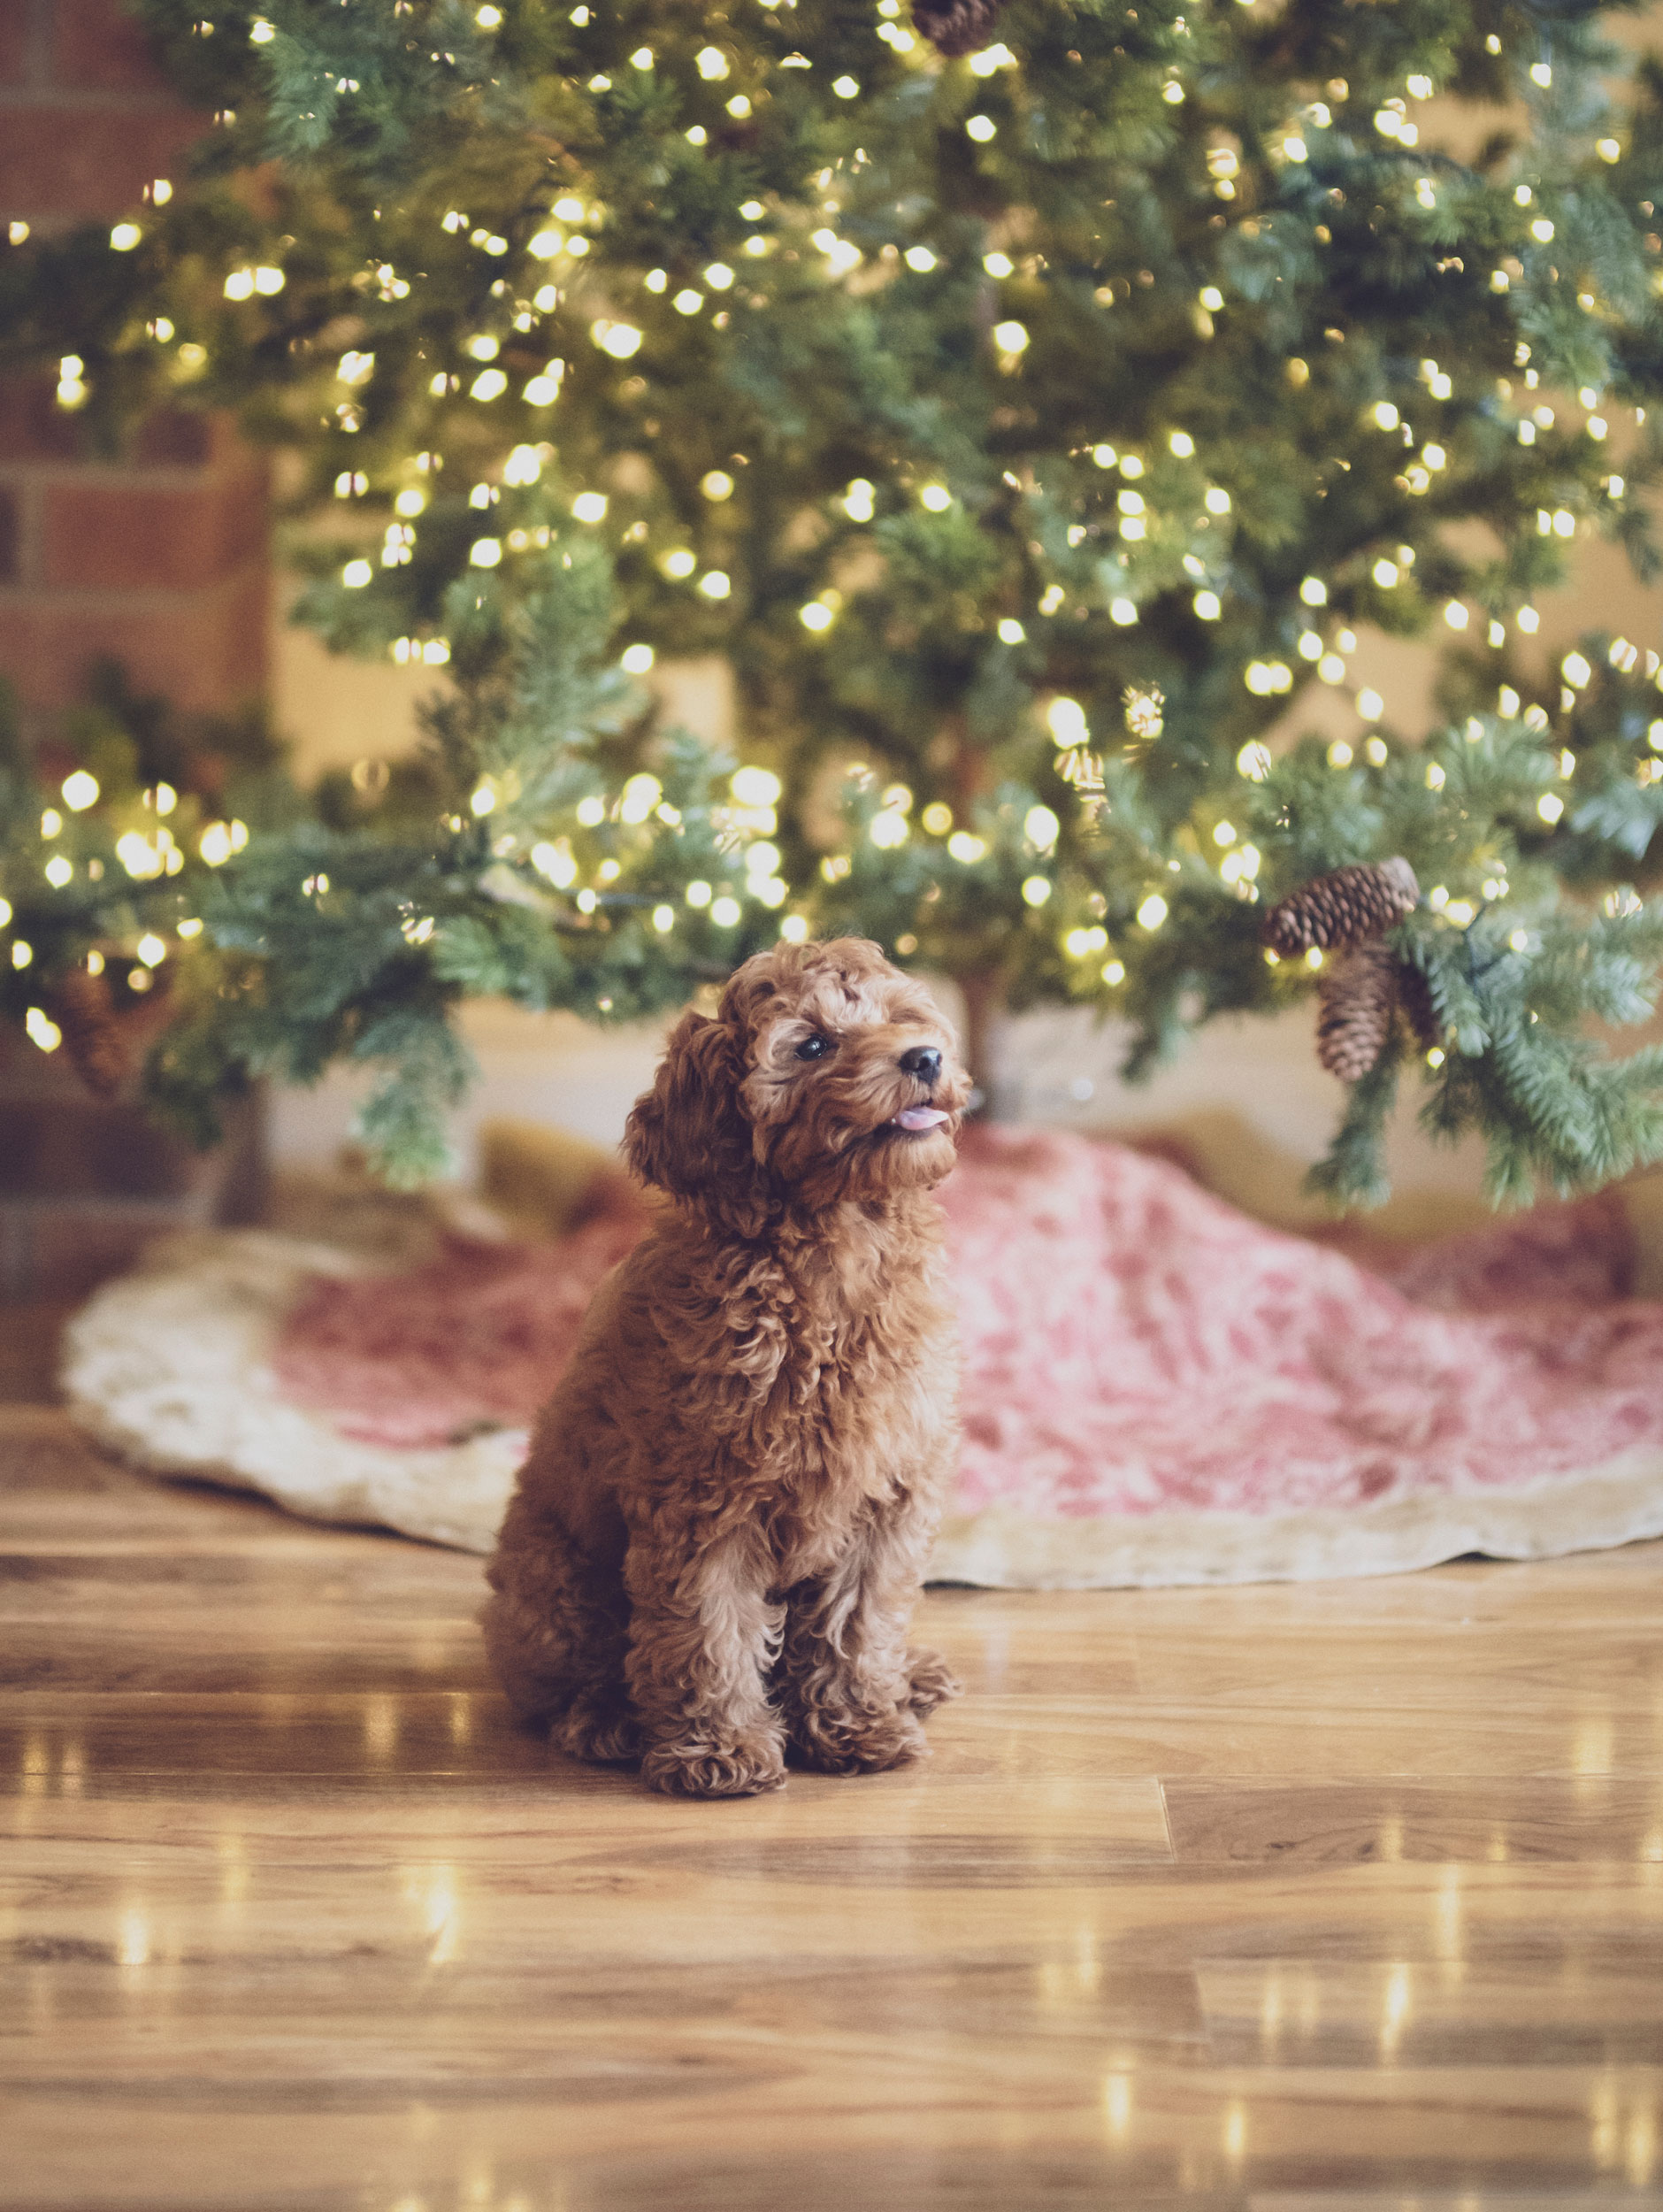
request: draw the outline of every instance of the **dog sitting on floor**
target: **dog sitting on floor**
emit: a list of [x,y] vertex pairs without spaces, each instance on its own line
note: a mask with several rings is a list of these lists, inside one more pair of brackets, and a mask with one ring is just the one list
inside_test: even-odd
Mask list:
[[689,1011],[671,1033],[654,1085],[630,1113],[625,1150],[633,1170],[674,1202],[595,1294],[578,1348],[540,1423],[497,1542],[484,1624],[492,1664],[518,1717],[548,1724],[556,1747],[590,1762],[635,1763],[653,1787],[694,1796],[743,1795],[780,1786],[787,1761],[839,1774],[890,1769],[925,1752],[920,1718],[958,1687],[936,1654],[907,1648],[908,1627],[955,1460],[956,1340],[943,1286],[942,1216],[932,1190],[952,1168],[969,1083],[934,1002],[868,942],[839,939],[756,955],[730,980],[714,1020]]

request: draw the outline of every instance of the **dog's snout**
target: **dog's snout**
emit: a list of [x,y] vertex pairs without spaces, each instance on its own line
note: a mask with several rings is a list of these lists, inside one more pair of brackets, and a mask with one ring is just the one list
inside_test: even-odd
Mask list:
[[899,1064],[902,1071],[932,1085],[939,1076],[943,1055],[938,1048],[920,1046],[910,1048],[900,1056]]

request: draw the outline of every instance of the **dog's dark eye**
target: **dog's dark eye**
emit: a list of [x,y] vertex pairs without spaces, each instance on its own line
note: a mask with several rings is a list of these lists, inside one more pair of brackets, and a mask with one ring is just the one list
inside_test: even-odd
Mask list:
[[834,1049],[832,1040],[821,1033],[815,1033],[805,1039],[797,1048],[795,1057],[802,1061],[812,1061],[824,1057]]

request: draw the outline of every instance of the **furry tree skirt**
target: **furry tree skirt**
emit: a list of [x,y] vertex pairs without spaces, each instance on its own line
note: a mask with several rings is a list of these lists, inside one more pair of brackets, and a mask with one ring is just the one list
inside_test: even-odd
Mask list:
[[[1159,1156],[1058,1133],[977,1130],[945,1192],[964,1346],[964,1446],[958,1490],[932,1562],[931,1578],[1009,1587],[1145,1586],[1370,1575],[1423,1566],[1468,1551],[1532,1558],[1663,1534],[1663,1304],[1628,1295],[1636,1261],[1629,1215],[1616,1195],[1551,1208],[1406,1251],[1352,1231],[1298,1237],[1247,1218]],[[556,1241],[499,1243],[453,1236],[421,1263],[403,1268],[264,1232],[186,1237],[96,1296],[71,1326],[64,1379],[73,1410],[97,1434],[151,1469],[245,1485],[306,1516],[383,1525],[464,1548],[488,1548],[533,1417],[568,1352],[592,1288],[640,1231],[636,1202],[613,1182],[587,1225]]]

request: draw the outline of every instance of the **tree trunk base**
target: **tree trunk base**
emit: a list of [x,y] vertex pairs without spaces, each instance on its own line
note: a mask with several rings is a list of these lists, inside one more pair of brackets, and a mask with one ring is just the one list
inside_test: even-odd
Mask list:
[[1002,1120],[1013,1118],[1016,1102],[1011,1084],[1000,1080],[994,1065],[993,1045],[1004,1004],[1004,977],[998,970],[984,970],[956,978],[963,1002],[963,1051],[975,1088],[970,1110],[972,1119]]

